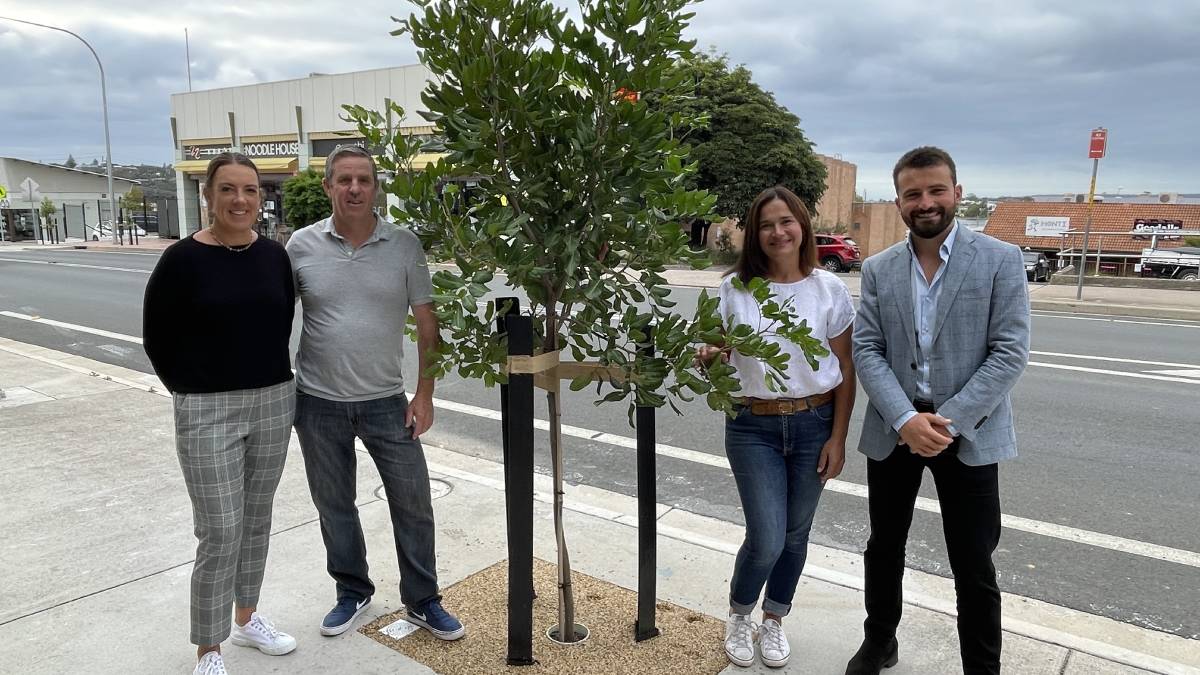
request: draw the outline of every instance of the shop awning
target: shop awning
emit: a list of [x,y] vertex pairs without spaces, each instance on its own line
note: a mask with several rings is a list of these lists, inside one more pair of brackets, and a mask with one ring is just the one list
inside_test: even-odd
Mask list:
[[295,172],[299,161],[295,158],[253,158],[252,160],[260,171],[285,172]]
[[[434,163],[438,159],[446,155],[442,153],[422,153],[413,158],[413,168],[417,170],[424,170],[429,164]],[[309,168],[319,171],[323,171],[326,163],[326,157],[312,157],[309,162]]]
[[177,170],[186,173],[204,173],[207,169],[209,160],[205,159],[206,160],[185,160],[176,163],[174,167]]
[[[253,158],[252,160],[259,170],[263,172],[294,172],[297,167],[297,158],[282,157],[284,158]],[[175,163],[175,169],[186,173],[197,174],[205,173],[210,160],[205,159],[201,160],[186,160]]]

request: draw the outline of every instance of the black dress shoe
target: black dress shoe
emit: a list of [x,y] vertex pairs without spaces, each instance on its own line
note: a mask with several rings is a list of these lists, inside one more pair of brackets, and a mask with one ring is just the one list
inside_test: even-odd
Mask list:
[[846,670],[846,675],[878,675],[883,668],[890,668],[898,663],[898,641],[893,638],[885,644],[864,641],[857,652],[848,663]]

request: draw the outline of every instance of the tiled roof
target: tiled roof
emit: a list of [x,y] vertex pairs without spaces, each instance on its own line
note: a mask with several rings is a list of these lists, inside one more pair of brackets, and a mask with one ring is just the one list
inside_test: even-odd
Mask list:
[[[1094,252],[1098,242],[1104,251],[1136,253],[1150,246],[1150,239],[1135,239],[1129,235],[1105,235],[1098,237],[1095,232],[1130,232],[1138,219],[1182,221],[1183,230],[1200,231],[1200,204],[1094,203],[1093,208],[1089,250]],[[1060,236],[1025,236],[1027,217],[1070,217],[1070,230],[1083,231],[1087,216],[1087,205],[1078,203],[1000,202],[990,217],[984,232],[998,239],[1032,249],[1059,250],[1064,246],[1064,238]],[[1067,247],[1079,248],[1082,239],[1081,235],[1067,235],[1065,243]],[[1165,240],[1160,236],[1158,244],[1161,249],[1183,245],[1183,240]]]

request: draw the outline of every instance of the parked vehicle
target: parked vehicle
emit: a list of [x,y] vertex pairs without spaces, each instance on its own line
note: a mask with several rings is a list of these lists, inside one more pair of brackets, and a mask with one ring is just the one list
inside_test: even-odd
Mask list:
[[1051,273],[1049,260],[1044,253],[1026,250],[1022,252],[1026,272],[1028,281],[1034,282],[1043,281],[1048,281]]
[[[85,235],[86,239],[93,241],[111,240],[112,236],[111,223],[107,220],[102,223],[85,225]],[[146,232],[142,227],[137,227],[136,233],[138,237],[142,237],[146,236]],[[131,226],[127,225],[123,225],[127,237],[131,234]]]
[[859,248],[854,240],[843,235],[818,233],[816,237],[818,248],[818,259],[823,268],[831,272],[841,272],[861,268],[861,257]]
[[1166,278],[1193,281],[1200,279],[1200,247],[1179,247],[1170,249],[1159,249],[1151,248],[1143,249],[1140,267],[1141,277]]

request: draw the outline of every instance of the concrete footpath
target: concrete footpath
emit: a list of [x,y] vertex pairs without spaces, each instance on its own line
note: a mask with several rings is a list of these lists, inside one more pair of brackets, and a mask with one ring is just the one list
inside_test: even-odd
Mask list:
[[[189,576],[195,546],[189,503],[174,454],[170,400],[152,376],[0,337],[0,522],[4,536],[0,543],[0,673],[188,673],[195,659],[187,641]],[[334,599],[332,582],[326,576],[319,526],[306,486],[300,453],[295,444],[276,499],[274,528],[261,609],[300,643],[290,656],[270,657],[225,643],[226,663],[232,673],[419,673],[431,671],[353,630],[337,638],[320,637],[317,624]],[[1010,673],[1200,673],[1200,645],[1193,641],[1016,596],[1006,596],[1004,665]],[[446,587],[506,557],[502,466],[444,448],[426,447],[435,489],[440,580]],[[813,545],[792,616],[785,623],[793,648],[790,673],[841,673],[862,636],[861,557]],[[725,615],[729,577],[742,528],[660,504],[658,597],[717,618]],[[636,501],[624,495],[574,485],[567,492],[567,530],[575,570],[629,588],[636,588]],[[908,570],[905,617],[900,630],[901,662],[888,673],[951,673],[959,670],[952,581]],[[359,466],[359,505],[378,592],[362,623],[399,609],[396,562],[386,507],[375,470],[364,454]],[[555,559],[548,476],[537,476],[536,555],[549,561]],[[586,622],[586,602],[580,602],[579,618]],[[552,648],[539,636],[537,650]],[[760,664],[748,672],[767,672]]]

